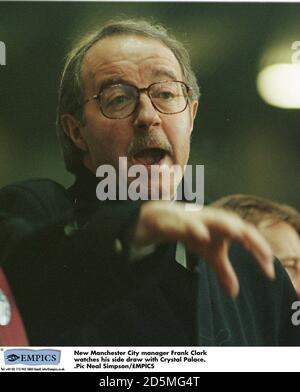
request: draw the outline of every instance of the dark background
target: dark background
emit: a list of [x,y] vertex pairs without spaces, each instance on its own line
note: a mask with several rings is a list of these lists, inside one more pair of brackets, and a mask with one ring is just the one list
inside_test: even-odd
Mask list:
[[184,3],[48,2],[43,3],[25,2],[0,2],[0,40],[6,43],[7,66],[0,66],[0,186],[30,177],[49,177],[67,185],[71,184],[72,176],[66,173],[57,143],[55,129],[55,117],[58,83],[63,64],[63,57],[74,41],[83,33],[116,16],[153,18],[167,27],[180,39],[187,43],[202,92],[198,117],[194,129],[190,164],[205,164],[205,193],[213,198],[232,193],[251,193],[288,203],[300,209],[299,191],[300,187],[300,110],[287,110],[270,106],[261,99],[256,90],[256,77],[259,69],[271,59],[270,51],[281,53],[280,61],[291,62],[291,43],[300,40],[300,4],[240,3]]

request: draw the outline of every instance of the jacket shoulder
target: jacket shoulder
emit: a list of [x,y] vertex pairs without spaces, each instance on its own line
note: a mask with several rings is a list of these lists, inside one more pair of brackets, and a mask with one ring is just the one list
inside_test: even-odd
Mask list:
[[31,215],[50,214],[48,213],[54,214],[62,212],[71,207],[72,203],[71,197],[67,189],[57,182],[47,178],[36,178],[34,179],[30,179],[13,183],[4,187],[0,191],[0,210],[5,212],[26,215]]

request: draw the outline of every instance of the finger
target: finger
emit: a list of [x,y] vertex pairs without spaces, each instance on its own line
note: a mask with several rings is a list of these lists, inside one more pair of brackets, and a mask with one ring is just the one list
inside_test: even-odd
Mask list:
[[240,241],[245,247],[247,249],[251,252],[258,262],[261,269],[265,274],[268,278],[273,279],[275,278],[274,260],[271,249],[269,245],[262,235],[252,226],[247,224],[246,228],[242,231]]
[[[217,276],[217,278],[224,290],[229,296],[234,297],[239,293],[239,285],[238,280],[228,257],[228,243],[221,239],[217,241],[218,245],[213,246],[213,250],[212,248],[211,237],[205,237],[205,241],[199,234],[203,226],[207,231],[207,227],[194,220],[190,224],[189,228],[190,232],[190,238],[186,241],[186,245],[189,251],[201,257],[202,256],[206,257],[207,262],[211,265]],[[208,245],[208,249],[204,251],[205,245]]]
[[204,223],[196,219],[192,213],[186,212],[182,206],[177,206],[168,205],[160,212],[152,215],[148,221],[152,231],[156,232],[161,240],[177,240],[185,242],[189,240],[197,242],[209,242],[211,239],[209,231]]
[[[199,221],[194,219],[192,219],[187,226],[187,230],[185,236],[184,243],[186,246],[188,251],[193,254],[197,256],[203,256],[203,248],[209,247],[211,242],[211,237],[209,231],[206,226]],[[193,270],[195,264],[191,263],[187,265],[188,270]],[[189,261],[193,260],[192,258],[188,258]]]
[[218,210],[216,215],[215,209],[211,209],[211,211],[206,211],[203,215],[204,222],[207,224],[212,235],[213,231],[215,234],[222,235],[232,241],[238,241],[250,251],[256,259],[265,275],[271,279],[275,277],[272,252],[268,243],[255,227],[245,222],[235,214],[229,213]]
[[220,255],[212,260],[211,260],[210,264],[214,271],[221,286],[224,290],[230,297],[234,298],[238,295],[239,291],[239,284],[238,279],[230,262],[227,255],[227,251],[222,255]]
[[227,212],[220,209],[216,209],[208,207],[208,208],[202,210],[199,214],[200,219],[208,226],[210,230],[213,230],[222,235],[226,237],[234,239],[239,237],[240,230],[244,228],[245,224],[243,220],[237,215],[233,213]]
[[133,238],[133,243],[136,245],[147,245],[150,243],[160,243],[170,239],[181,239],[185,230],[185,222],[179,218],[178,209],[173,207],[170,203],[158,201],[156,202],[149,202],[144,204],[141,209]]
[[243,245],[247,250],[251,252],[257,261],[262,271],[268,278],[273,279],[275,278],[275,273],[274,268],[273,257],[271,249],[269,245],[262,235],[258,231],[257,229],[248,224],[243,222],[239,223],[236,222],[235,225],[229,228],[215,228],[215,231],[220,232],[217,234],[222,234],[226,236],[228,240],[237,241]]
[[186,218],[186,223],[185,238],[186,242],[192,243],[195,242],[195,245],[198,246],[203,243],[207,243],[211,242],[211,236],[209,230],[205,224],[191,216],[191,217]]

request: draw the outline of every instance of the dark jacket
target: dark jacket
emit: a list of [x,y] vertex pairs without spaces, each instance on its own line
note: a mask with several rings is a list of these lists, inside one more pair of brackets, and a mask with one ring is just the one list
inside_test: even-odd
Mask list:
[[159,247],[155,253],[134,264],[128,262],[128,246],[130,230],[134,225],[141,203],[126,201],[97,202],[95,195],[96,182],[94,176],[86,170],[81,170],[74,186],[67,190],[55,182],[45,179],[30,180],[9,186],[0,190],[0,211],[1,227],[0,238],[1,262],[23,319],[30,343],[36,346],[43,345],[150,346],[227,345],[231,346],[290,345],[299,345],[299,328],[291,324],[291,305],[297,298],[289,279],[280,264],[276,263],[276,280],[272,282],[264,278],[251,255],[237,245],[231,246],[230,257],[240,280],[240,294],[234,302],[224,294],[210,268],[204,260],[199,260],[195,272],[189,272],[175,261],[175,243]]

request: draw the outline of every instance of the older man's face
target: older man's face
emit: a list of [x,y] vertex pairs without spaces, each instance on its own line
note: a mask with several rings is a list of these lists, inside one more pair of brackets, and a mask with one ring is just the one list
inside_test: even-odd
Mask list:
[[[178,163],[182,168],[188,161],[190,145],[190,138],[197,107],[197,102],[193,102],[183,112],[171,115],[159,113],[153,106],[148,96],[142,92],[139,106],[132,115],[124,119],[113,119],[107,118],[100,112],[98,100],[92,100],[84,105],[84,115],[85,121],[73,134],[73,140],[84,152],[83,163],[94,172],[100,164],[111,164],[117,169],[119,157],[127,156],[129,165],[136,164],[144,164],[148,171],[152,164],[165,164],[170,166]],[[82,75],[85,91],[85,98],[89,98],[98,93],[101,86],[111,80],[127,82],[140,88],[146,87],[153,83],[168,80],[182,80],[182,73],[178,62],[172,52],[159,41],[138,36],[122,35],[107,38],[98,42],[87,52],[82,65]]]

